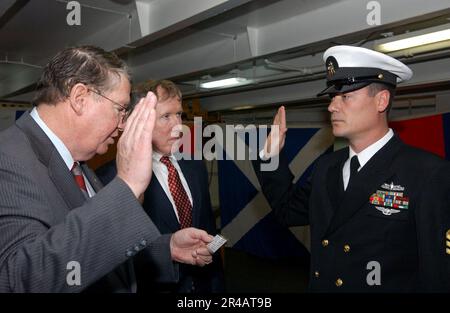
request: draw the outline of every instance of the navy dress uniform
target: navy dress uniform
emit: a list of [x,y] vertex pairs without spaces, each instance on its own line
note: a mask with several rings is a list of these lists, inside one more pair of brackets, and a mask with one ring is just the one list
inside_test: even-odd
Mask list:
[[[323,156],[316,161],[312,176],[305,185],[297,186],[292,183],[294,176],[289,170],[287,159],[281,151],[278,169],[269,173],[259,171],[261,159],[255,162],[254,166],[263,191],[279,221],[287,226],[310,225],[311,237],[311,264],[309,290],[320,292],[403,292],[450,291],[450,163],[434,155],[404,144],[390,129],[391,134],[379,150],[360,168],[359,161],[352,172],[347,187],[343,178],[343,167],[349,160],[349,147]],[[362,88],[374,82],[392,85],[412,77],[412,71],[399,61],[380,53],[359,47],[337,46],[327,50],[324,56],[327,70],[327,87],[321,94],[331,94],[344,93]]]

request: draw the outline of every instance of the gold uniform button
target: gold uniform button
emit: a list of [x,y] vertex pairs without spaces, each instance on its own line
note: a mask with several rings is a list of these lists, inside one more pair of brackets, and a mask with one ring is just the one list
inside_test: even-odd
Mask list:
[[450,255],[450,228],[448,231],[447,229],[446,236],[446,240],[447,238],[446,245],[446,254]]
[[325,247],[329,245],[329,241],[325,239],[325,240],[322,241],[322,246]]
[[350,247],[347,243],[345,246],[344,244],[344,252],[346,253],[350,252]]
[[337,287],[339,287],[343,285],[343,280],[339,278],[338,278],[335,283]]
[[314,271],[316,272],[314,274],[316,278],[319,278],[320,274],[318,271]]

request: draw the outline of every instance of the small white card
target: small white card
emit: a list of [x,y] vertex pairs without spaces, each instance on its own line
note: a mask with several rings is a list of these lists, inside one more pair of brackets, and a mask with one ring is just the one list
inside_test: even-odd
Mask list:
[[224,245],[227,241],[224,237],[218,234],[213,238],[213,240],[207,246],[208,249],[211,253],[212,254],[216,252],[220,247]]

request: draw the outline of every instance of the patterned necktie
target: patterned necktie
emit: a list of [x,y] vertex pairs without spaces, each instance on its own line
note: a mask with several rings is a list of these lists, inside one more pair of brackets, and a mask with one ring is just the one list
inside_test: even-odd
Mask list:
[[180,178],[178,172],[170,160],[168,156],[164,156],[159,160],[167,167],[168,171],[168,185],[178,213],[181,228],[192,227],[192,206],[186,191],[183,186]]
[[72,173],[76,182],[83,194],[86,198],[89,198],[89,196],[85,182],[80,164],[78,162],[74,162],[73,166],[71,170]]
[[350,165],[350,174],[349,181],[347,187],[349,186],[352,180],[354,180],[355,177],[358,172],[358,167],[359,169],[360,165],[357,155],[355,155],[351,158]]

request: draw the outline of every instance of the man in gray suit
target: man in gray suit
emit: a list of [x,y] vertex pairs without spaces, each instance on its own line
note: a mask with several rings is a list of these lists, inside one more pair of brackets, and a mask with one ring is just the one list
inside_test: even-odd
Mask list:
[[[39,83],[32,111],[26,113],[11,127],[0,134],[0,292],[134,292],[136,288],[131,259],[137,252],[149,254],[162,282],[177,280],[179,262],[202,266],[211,262],[211,256],[205,245],[213,238],[202,230],[187,228],[170,235],[161,235],[137,200],[150,182],[152,171],[152,132],[155,121],[155,96],[151,93],[141,100],[125,122],[130,95],[130,83],[125,64],[114,55],[98,48],[87,46],[67,49],[57,54],[45,68]],[[118,143],[117,162],[117,177],[104,188],[95,175],[83,162],[98,154],[105,153],[120,131],[124,131]]]

